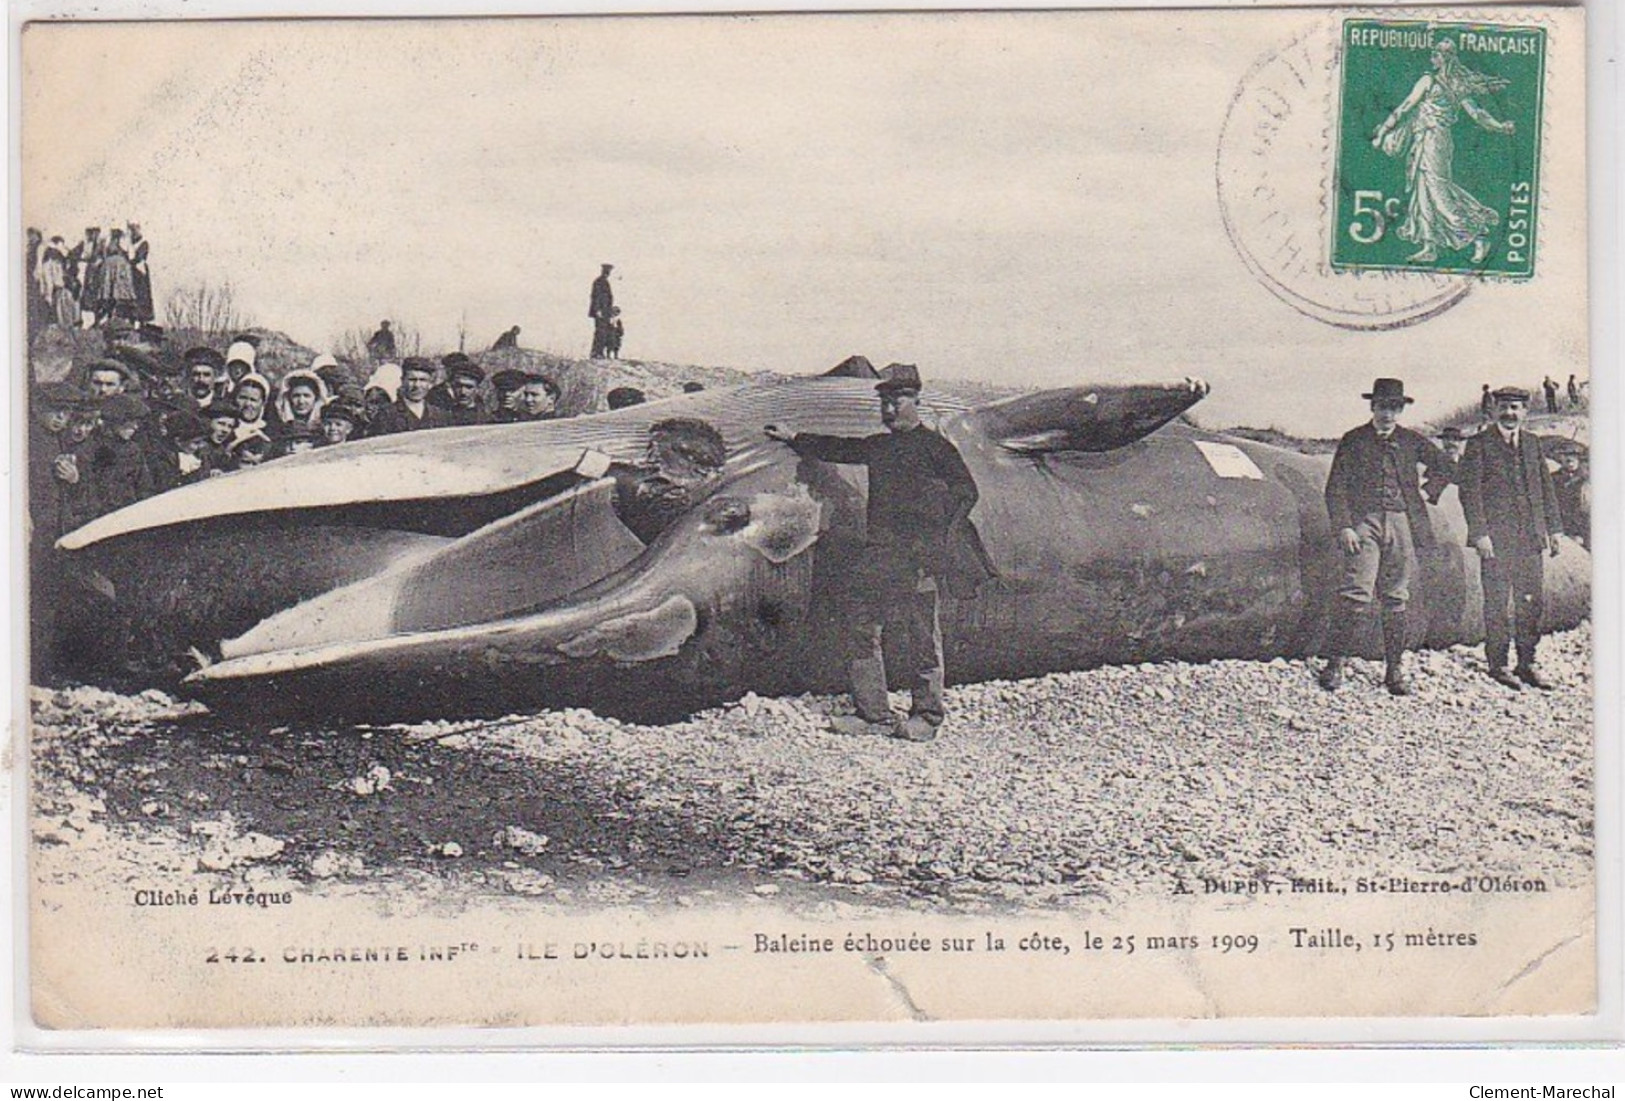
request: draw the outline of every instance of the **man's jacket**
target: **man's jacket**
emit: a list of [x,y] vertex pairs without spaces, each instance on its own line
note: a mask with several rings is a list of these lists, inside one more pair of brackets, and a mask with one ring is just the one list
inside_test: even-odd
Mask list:
[[981,583],[997,575],[968,515],[979,497],[974,479],[954,446],[944,437],[924,426],[903,432],[886,432],[861,438],[799,433],[790,444],[799,455],[834,463],[863,465],[868,469],[867,540],[874,553],[908,556],[947,586],[951,595],[963,599],[973,597]]
[[1488,534],[1498,556],[1540,555],[1546,538],[1564,531],[1555,488],[1544,458],[1540,439],[1525,428],[1519,432],[1519,445],[1515,450],[1493,425],[1468,440],[1458,479],[1463,509],[1467,520],[1469,545]]

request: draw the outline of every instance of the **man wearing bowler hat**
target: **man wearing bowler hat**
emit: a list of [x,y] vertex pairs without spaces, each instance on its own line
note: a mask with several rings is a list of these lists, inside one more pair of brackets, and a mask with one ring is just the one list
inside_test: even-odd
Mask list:
[[[994,573],[968,516],[979,494],[963,459],[947,439],[922,424],[917,406],[922,382],[914,364],[892,364],[882,371],[877,389],[885,432],[860,438],[793,432],[779,425],[766,426],[767,437],[790,445],[800,456],[835,463],[864,465],[868,473],[866,553],[854,568],[849,676],[856,717],[834,721],[840,733],[884,733],[909,741],[932,741],[944,717],[944,661],[938,611],[939,580],[957,597],[974,596],[976,586]],[[882,634],[894,629],[904,632],[912,666],[910,715],[900,722],[890,713]]]
[[[1493,424],[1469,440],[1459,471],[1459,487],[1468,529],[1467,541],[1479,554],[1484,600],[1485,652],[1491,678],[1517,692],[1525,685],[1548,690],[1554,686],[1535,665],[1543,610],[1544,554],[1558,554],[1558,536],[1563,530],[1558,500],[1539,440],[1524,426],[1531,394],[1515,386],[1494,391],[1496,414]],[[1515,643],[1517,666],[1507,671],[1509,645]]]
[[1325,652],[1327,660],[1318,680],[1330,692],[1342,686],[1346,660],[1374,603],[1380,602],[1386,688],[1398,697],[1412,693],[1404,668],[1410,588],[1418,573],[1418,553],[1437,542],[1425,508],[1418,467],[1426,468],[1429,492],[1453,479],[1454,463],[1429,439],[1396,423],[1411,399],[1399,379],[1379,378],[1363,397],[1370,402],[1372,420],[1346,433],[1338,444],[1325,492],[1328,513],[1342,556],[1342,575],[1329,621]]

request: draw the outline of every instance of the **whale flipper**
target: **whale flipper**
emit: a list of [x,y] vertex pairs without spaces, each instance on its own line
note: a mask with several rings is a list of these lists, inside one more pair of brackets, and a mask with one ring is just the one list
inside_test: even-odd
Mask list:
[[1100,452],[1113,450],[1142,439],[1200,401],[1209,391],[1207,384],[1193,378],[1169,385],[1094,386],[1051,390],[1006,399],[974,409],[967,417],[977,430],[1009,452],[1032,455],[1065,451]]

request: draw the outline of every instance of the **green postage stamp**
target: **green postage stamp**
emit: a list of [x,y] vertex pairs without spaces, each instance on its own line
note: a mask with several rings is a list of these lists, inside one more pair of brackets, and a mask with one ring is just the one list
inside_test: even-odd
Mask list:
[[1538,174],[1547,32],[1541,27],[1359,19],[1344,22],[1342,76],[1333,197],[1332,267],[1344,270],[1377,269],[1480,274],[1523,279],[1533,275],[1536,256],[1539,185]]

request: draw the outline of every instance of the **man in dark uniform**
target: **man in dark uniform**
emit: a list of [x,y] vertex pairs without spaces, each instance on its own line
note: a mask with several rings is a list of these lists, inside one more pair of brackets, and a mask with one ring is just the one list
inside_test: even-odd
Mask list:
[[380,435],[450,426],[451,422],[446,411],[428,402],[427,396],[434,383],[436,371],[432,361],[419,357],[409,357],[401,364],[401,381],[398,395],[395,401],[379,410],[371,428],[371,434]]
[[1429,492],[1452,479],[1455,465],[1436,445],[1418,433],[1397,425],[1398,416],[1415,399],[1405,396],[1401,379],[1380,378],[1363,397],[1371,403],[1372,420],[1344,434],[1337,447],[1325,492],[1329,520],[1343,554],[1343,573],[1329,621],[1325,652],[1327,660],[1319,679],[1322,687],[1333,692],[1342,685],[1347,656],[1376,599],[1380,597],[1386,688],[1396,696],[1410,695],[1411,688],[1404,670],[1410,585],[1419,574],[1417,552],[1432,547],[1436,541],[1424,503],[1417,467],[1426,468]]
[[444,392],[447,423],[454,426],[466,426],[490,423],[490,416],[480,400],[480,388],[485,379],[485,371],[464,353],[454,352],[443,357],[442,364],[445,374]]
[[[1562,527],[1556,492],[1538,439],[1524,427],[1531,394],[1522,388],[1508,387],[1495,391],[1496,423],[1470,440],[1459,473],[1460,493],[1468,527],[1468,542],[1479,554],[1484,597],[1485,652],[1491,678],[1511,689],[1519,691],[1524,684],[1549,691],[1554,685],[1537,669],[1536,656],[1543,610],[1544,554],[1556,555]],[[1507,669],[1509,643],[1515,643],[1518,664],[1510,674]]]
[[[968,595],[993,572],[967,518],[978,497],[976,484],[952,443],[921,423],[917,404],[922,382],[914,364],[894,364],[886,368],[877,387],[886,432],[861,438],[795,433],[776,424],[764,429],[770,438],[790,445],[798,455],[827,462],[863,465],[868,471],[867,553],[856,569],[849,672],[856,719],[836,719],[834,728],[843,733],[884,732],[909,741],[932,741],[943,719],[944,662],[938,612],[938,581],[949,582],[957,595]],[[910,717],[898,723],[890,711],[882,646],[884,632],[895,627],[905,632],[913,665]],[[962,577],[955,545],[956,540],[969,546],[974,563],[970,577]]]
[[588,316],[594,321],[594,333],[590,358],[595,359],[604,358],[611,333],[614,305],[613,294],[609,277],[613,269],[613,264],[601,264],[601,273],[594,281],[591,288]]
[[491,384],[496,406],[492,416],[492,423],[513,423],[522,419],[516,408],[519,391],[525,386],[529,374],[521,370],[510,368],[497,371],[491,377]]

